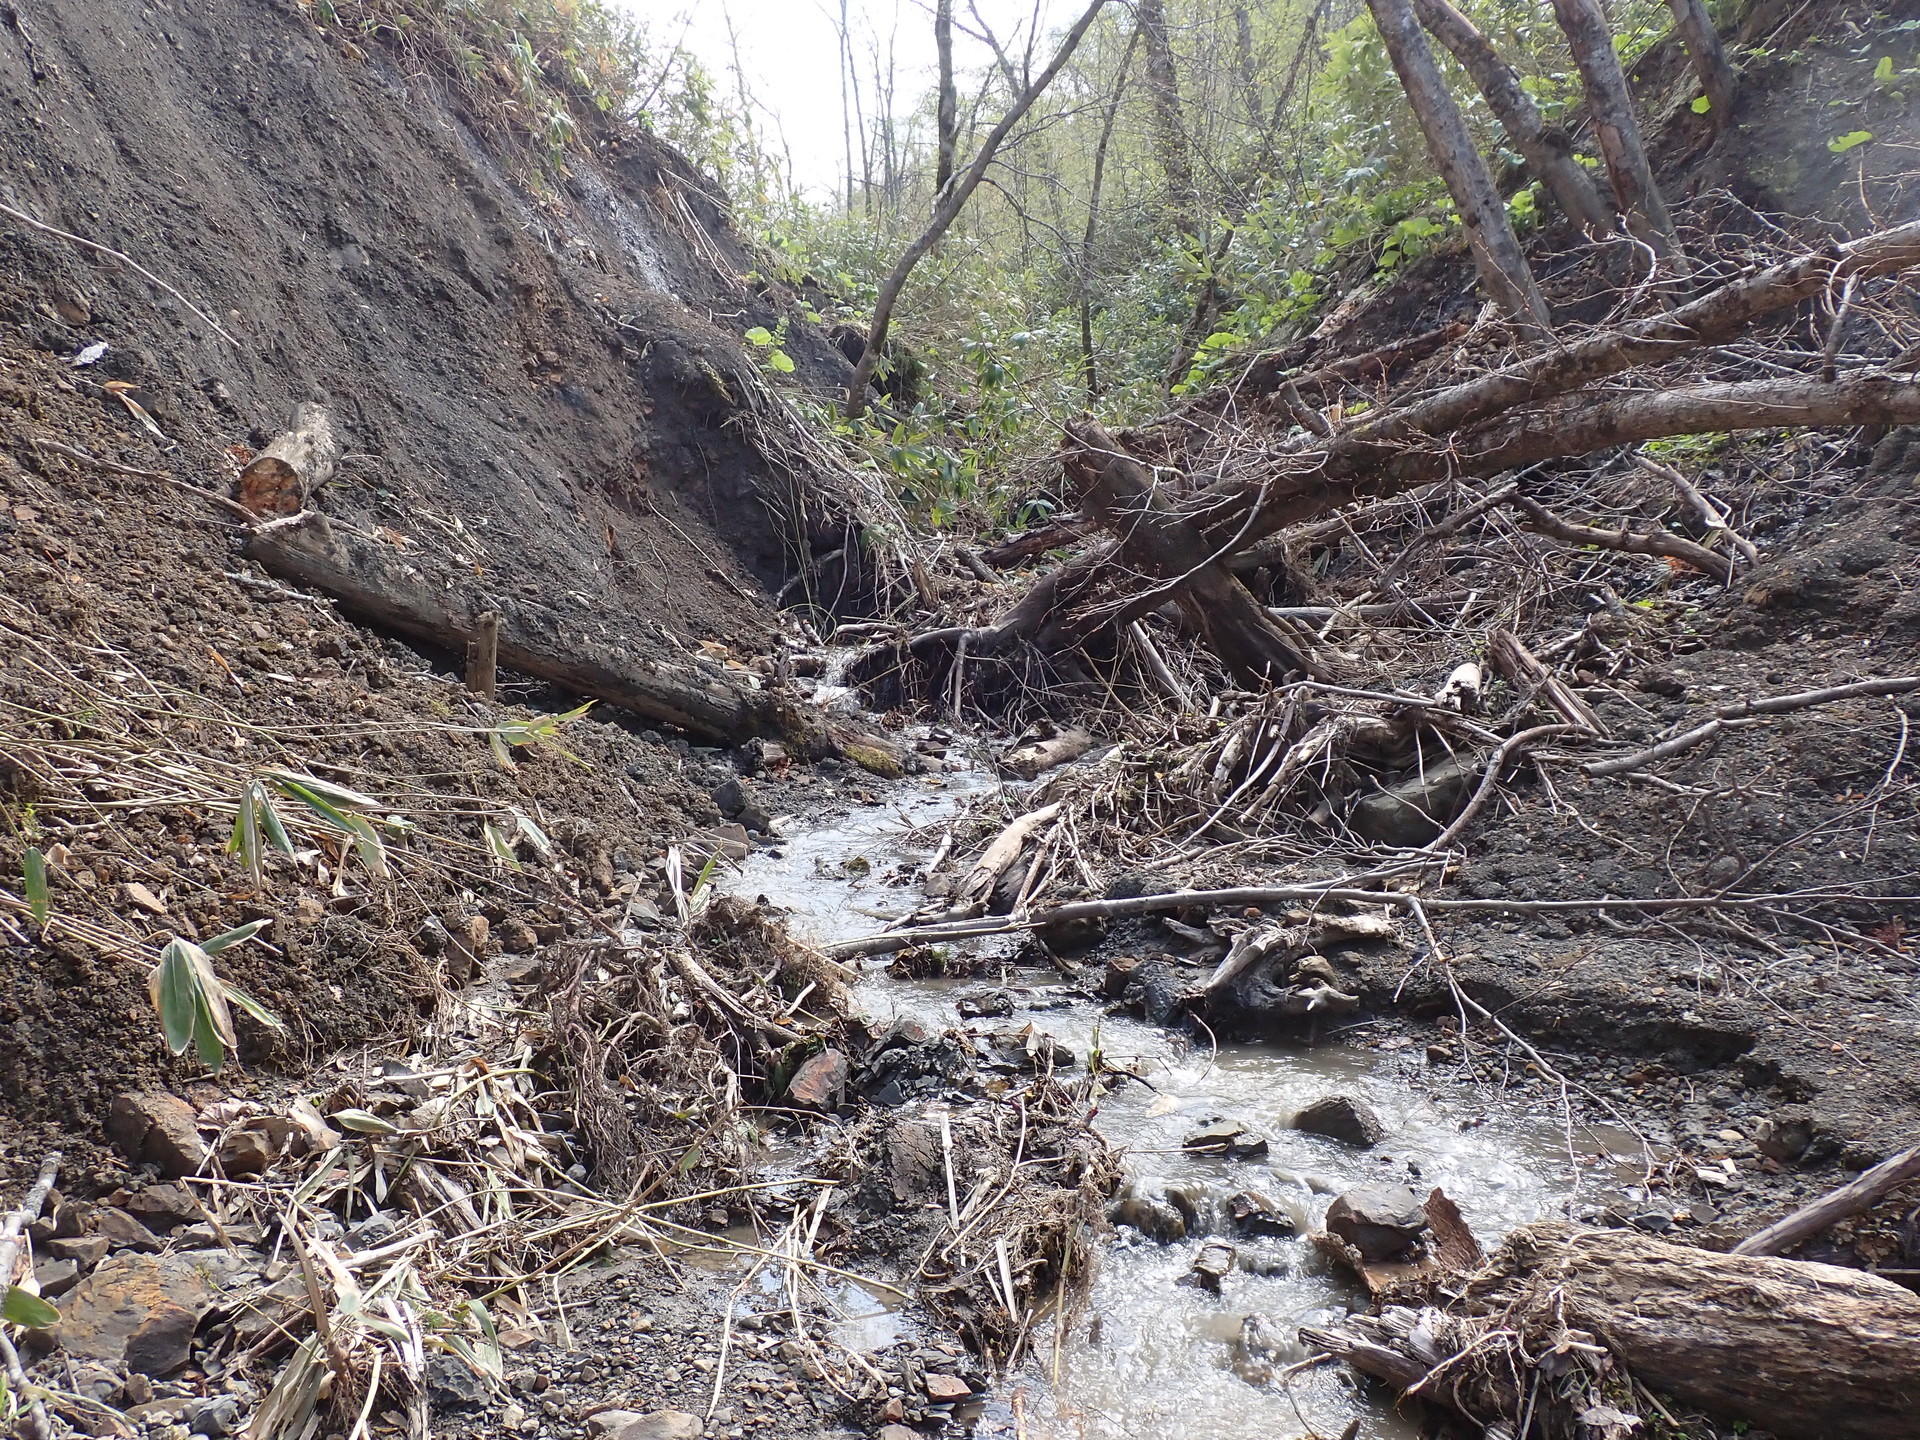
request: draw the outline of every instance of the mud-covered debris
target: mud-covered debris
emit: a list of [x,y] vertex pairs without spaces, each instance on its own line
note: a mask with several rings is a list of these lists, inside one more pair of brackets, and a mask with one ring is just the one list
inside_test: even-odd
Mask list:
[[1386,1126],[1376,1111],[1366,1102],[1342,1095],[1332,1095],[1317,1101],[1300,1111],[1293,1120],[1293,1129],[1329,1137],[1360,1148],[1370,1148],[1380,1143],[1387,1135]]
[[825,1049],[804,1061],[795,1072],[788,1086],[788,1099],[796,1105],[824,1110],[836,1107],[844,1096],[850,1069],[847,1057],[836,1049]]
[[1356,805],[1349,823],[1357,833],[1380,844],[1415,847],[1432,842],[1464,809],[1479,776],[1476,769],[1450,759],[1436,762],[1396,784],[1364,797]]
[[1254,1158],[1268,1153],[1269,1142],[1233,1119],[1215,1119],[1182,1140],[1182,1148],[1193,1152],[1220,1155],[1233,1159]]
[[1363,1260],[1374,1263],[1404,1258],[1412,1254],[1428,1227],[1428,1218],[1419,1197],[1405,1186],[1365,1186],[1338,1195],[1329,1208],[1325,1222],[1327,1232],[1358,1251]]
[[188,1362],[192,1337],[201,1319],[212,1309],[226,1281],[246,1268],[250,1259],[218,1249],[157,1255],[119,1254],[103,1262],[64,1300],[61,1323],[41,1335],[72,1359],[97,1361],[156,1378],[178,1371]]
[[199,1136],[194,1109],[178,1098],[161,1092],[123,1093],[114,1097],[107,1123],[108,1138],[132,1164],[153,1164],[165,1179],[175,1179],[198,1172],[206,1158],[206,1147]]
[[623,1410],[608,1410],[588,1417],[586,1423],[589,1440],[699,1440],[705,1430],[701,1419],[692,1413],[678,1410],[663,1410],[643,1413]]

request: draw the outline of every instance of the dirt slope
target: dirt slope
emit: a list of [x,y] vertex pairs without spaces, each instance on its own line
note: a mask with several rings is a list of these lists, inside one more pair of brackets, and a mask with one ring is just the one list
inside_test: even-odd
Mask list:
[[[14,281],[5,317],[36,349],[67,356],[101,340],[112,347],[87,378],[134,382],[170,440],[169,465],[217,484],[230,444],[261,444],[300,400],[326,400],[348,428],[349,466],[321,503],[333,515],[386,526],[424,551],[585,613],[648,616],[695,637],[729,638],[752,626],[754,581],[777,573],[792,482],[765,462],[744,420],[753,372],[737,337],[777,314],[746,282],[754,263],[722,221],[718,196],[681,159],[643,137],[605,127],[564,179],[467,117],[460,98],[381,51],[318,29],[304,7],[284,0],[227,0],[132,7],[96,0],[22,7],[17,24],[0,26],[0,154],[7,204],[132,256],[185,294],[233,337],[231,343],[147,281],[9,220],[0,236],[0,267]],[[845,365],[823,341],[796,335],[793,347],[809,368]]]

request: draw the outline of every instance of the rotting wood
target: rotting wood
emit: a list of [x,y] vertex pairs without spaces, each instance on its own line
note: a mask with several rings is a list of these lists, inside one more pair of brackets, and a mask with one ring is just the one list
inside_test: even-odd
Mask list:
[[1017,862],[1029,839],[1042,827],[1051,823],[1059,813],[1061,805],[1055,802],[1018,817],[1008,824],[988,847],[963,880],[957,893],[955,905],[946,918],[959,919],[981,916],[987,912],[1001,877]]
[[489,700],[495,699],[501,617],[497,610],[486,610],[475,618],[472,638],[467,645],[465,682],[469,691]]
[[237,501],[261,517],[293,516],[305,508],[310,497],[331,478],[343,449],[329,412],[322,404],[304,403],[295,407],[287,429],[260,451],[239,473]]
[[549,607],[516,599],[498,602],[456,579],[430,576],[398,549],[312,513],[297,523],[251,538],[246,553],[276,576],[326,592],[363,619],[458,654],[475,636],[474,616],[494,608],[499,612],[498,664],[703,738],[732,743],[755,737],[781,738],[805,758],[836,754],[879,774],[897,777],[904,767],[891,742],[835,723],[774,690],[761,690],[722,671],[652,659],[590,633],[584,621],[569,621]]
[[1077,448],[1069,454],[1066,465],[1085,507],[1119,542],[1122,549],[1139,568],[1165,582],[1188,619],[1239,681],[1249,684],[1273,683],[1295,672],[1324,676],[1206,546],[1197,526],[1162,495],[1146,467],[1125,452],[1108,432],[1090,420],[1070,424],[1067,431]]
[[1487,657],[1494,670],[1518,691],[1538,695],[1569,723],[1597,737],[1605,738],[1609,732],[1592,708],[1561,679],[1537,659],[1514,631],[1497,626],[1487,636]]
[[1733,1247],[1732,1254],[1760,1256],[1777,1255],[1828,1229],[1839,1220],[1864,1212],[1897,1187],[1920,1176],[1920,1144],[1892,1156],[1864,1172],[1854,1180],[1768,1226]]
[[1884,1279],[1840,1267],[1699,1250],[1628,1230],[1591,1230],[1545,1222],[1517,1230],[1448,1311],[1407,1311],[1325,1327],[1304,1327],[1300,1337],[1420,1398],[1471,1414],[1483,1425],[1498,1415],[1518,1426],[1530,1395],[1543,1434],[1574,1417],[1546,1414],[1558,1394],[1586,1396],[1586,1384],[1541,1389],[1529,1374],[1534,1358],[1552,1352],[1589,1367],[1588,1380],[1603,1381],[1599,1357],[1608,1354],[1640,1385],[1720,1417],[1755,1421],[1788,1440],[1913,1440],[1920,1435],[1920,1408],[1914,1405],[1915,1376],[1920,1376],[1920,1297]]

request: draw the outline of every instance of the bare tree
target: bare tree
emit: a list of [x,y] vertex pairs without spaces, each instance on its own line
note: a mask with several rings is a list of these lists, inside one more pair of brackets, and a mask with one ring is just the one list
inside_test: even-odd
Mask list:
[[1081,251],[1079,271],[1079,309],[1082,367],[1089,409],[1098,396],[1100,389],[1092,331],[1094,252],[1108,150],[1133,59],[1141,38],[1140,27],[1135,24],[1120,62],[1093,156],[1090,182],[1087,219]]
[[934,31],[938,62],[938,85],[936,114],[937,152],[935,185],[936,195],[944,193],[953,176],[957,145],[958,109],[953,64],[953,23],[952,0],[937,0]]
[[1068,61],[1109,0],[1093,0],[1065,36],[1048,65],[1017,98],[982,143],[970,166],[950,189],[927,227],[907,248],[881,286],[867,339],[849,384],[844,413],[851,419],[860,417],[867,408],[866,393],[887,337],[893,310],[915,265],[944,236],[981,182],[1000,147]]
[[1548,125],[1516,73],[1474,23],[1447,0],[1413,0],[1422,24],[1448,49],[1472,79],[1516,150],[1524,157],[1530,170],[1546,187],[1560,210],[1577,225],[1603,232],[1611,230],[1615,215],[1574,155],[1571,139],[1562,127]]
[[1503,203],[1474,144],[1464,118],[1447,87],[1408,0],[1366,0],[1427,141],[1429,153],[1457,206],[1484,289],[1526,337],[1539,339],[1551,331],[1548,310],[1512,228]]
[[1661,257],[1684,263],[1669,213],[1655,183],[1636,120],[1609,24],[1598,0],[1552,0],[1556,19],[1567,39],[1581,75],[1589,112],[1615,195],[1632,233]]
[[1735,76],[1703,0],[1667,0],[1679,33],[1710,106],[1709,112],[1716,129],[1731,122],[1735,84]]
[[1164,173],[1172,217],[1184,235],[1190,236],[1198,230],[1198,199],[1163,0],[1136,0],[1135,11],[1146,54],[1146,73],[1151,106],[1153,145]]

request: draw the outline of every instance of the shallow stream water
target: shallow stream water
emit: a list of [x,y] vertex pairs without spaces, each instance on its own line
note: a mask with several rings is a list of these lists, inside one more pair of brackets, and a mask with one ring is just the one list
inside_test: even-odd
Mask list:
[[[1562,1210],[1577,1161],[1588,1185],[1614,1171],[1609,1147],[1625,1148],[1625,1137],[1564,1128],[1558,1116],[1430,1074],[1416,1046],[1380,1050],[1332,1041],[1311,1049],[1247,1044],[1207,1047],[1048,990],[1057,975],[1008,975],[1009,988],[1028,986],[1040,1007],[994,1022],[962,1022],[953,1002],[958,983],[895,978],[884,961],[871,961],[856,988],[857,1002],[879,1017],[909,1016],[937,1026],[1032,1024],[1069,1047],[1081,1063],[1096,1044],[1110,1065],[1134,1065],[1151,1086],[1127,1084],[1102,1101],[1096,1124],[1125,1155],[1128,1183],[1149,1194],[1179,1186],[1202,1214],[1239,1190],[1261,1191],[1294,1217],[1300,1237],[1238,1243],[1243,1258],[1259,1251],[1259,1273],[1233,1272],[1217,1296],[1183,1283],[1202,1237],[1161,1246],[1122,1226],[1100,1258],[1088,1306],[1062,1337],[1042,1332],[1026,1375],[1009,1379],[991,1409],[1005,1417],[1017,1398],[1020,1430],[1025,1436],[1145,1440],[1169,1435],[1245,1440],[1340,1434],[1352,1420],[1369,1440],[1409,1440],[1419,1431],[1381,1396],[1358,1391],[1334,1365],[1274,1378],[1304,1354],[1294,1337],[1299,1324],[1365,1304],[1356,1283],[1328,1266],[1309,1241],[1335,1193],[1369,1181],[1444,1188],[1486,1247],[1517,1225]],[[726,888],[785,908],[795,934],[818,944],[872,933],[920,901],[919,887],[898,882],[931,859],[932,845],[914,842],[993,781],[970,773],[905,784],[884,804],[851,806],[843,817],[785,824],[782,843],[748,858]],[[1389,1138],[1370,1152],[1288,1128],[1301,1107],[1334,1092],[1366,1099],[1386,1123]],[[1271,1142],[1267,1156],[1235,1162],[1181,1151],[1183,1137],[1214,1116],[1231,1118]],[[868,1346],[887,1343],[902,1321],[857,1288],[848,1287],[843,1339]],[[1257,1313],[1285,1340],[1279,1352],[1250,1358],[1239,1343],[1244,1320]]]

